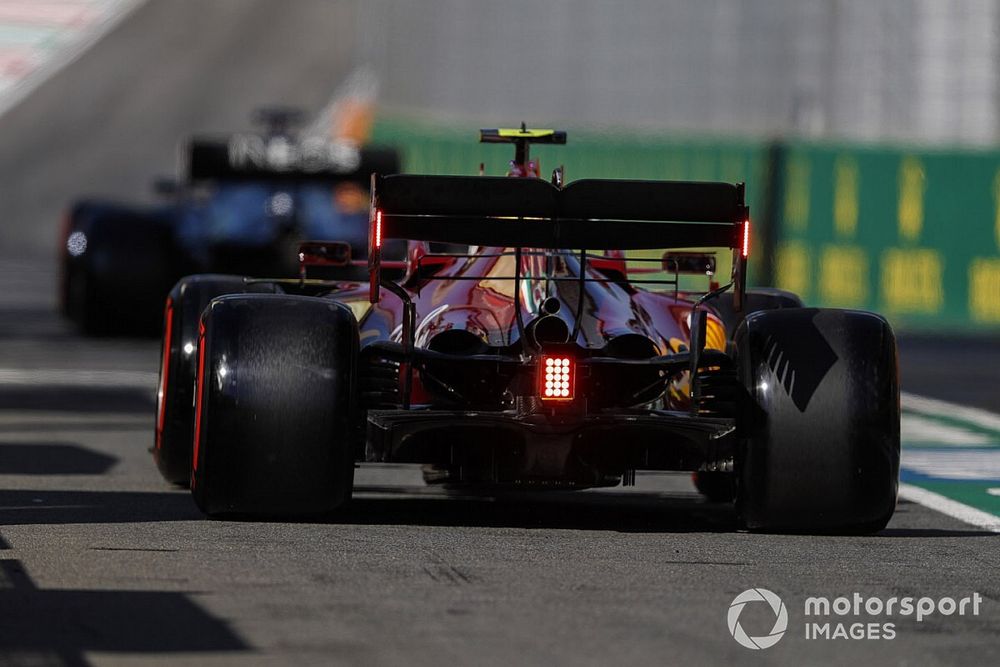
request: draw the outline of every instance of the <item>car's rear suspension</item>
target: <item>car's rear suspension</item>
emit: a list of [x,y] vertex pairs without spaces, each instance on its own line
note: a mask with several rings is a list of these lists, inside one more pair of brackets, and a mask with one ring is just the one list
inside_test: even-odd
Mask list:
[[362,355],[359,366],[359,394],[363,409],[388,408],[393,408],[400,405],[400,363],[374,355]]
[[741,388],[735,367],[730,366],[714,369],[705,369],[698,374],[699,394],[697,411],[699,415],[710,417],[731,417],[735,416],[739,392]]

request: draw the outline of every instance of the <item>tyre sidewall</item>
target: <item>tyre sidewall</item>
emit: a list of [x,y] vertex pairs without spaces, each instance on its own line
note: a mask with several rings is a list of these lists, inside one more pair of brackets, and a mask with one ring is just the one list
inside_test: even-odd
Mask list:
[[[898,486],[899,456],[899,396],[895,338],[886,320],[871,313],[829,309],[786,309],[749,314],[735,336],[739,370],[746,394],[739,418],[742,447],[738,461],[740,511],[748,528],[765,530],[862,532],[883,527],[894,511]],[[805,403],[811,369],[821,366],[829,350],[835,358]]]
[[[185,277],[174,286],[168,297],[173,311],[172,316],[164,319],[164,328],[170,322],[172,331],[168,337],[165,330],[161,346],[161,377],[164,369],[163,355],[167,354],[167,382],[164,388],[162,376],[160,382],[162,395],[159,399],[154,457],[163,477],[171,483],[187,485],[190,480],[194,419],[194,398],[198,353],[198,330],[201,313],[212,299],[225,294],[243,294],[250,290],[263,291],[265,286],[247,286],[244,277],[218,274],[205,274]],[[170,350],[164,348],[169,337]]]
[[195,499],[201,509],[210,515],[291,516],[323,514],[342,506],[350,497],[354,469],[356,370],[359,344],[357,323],[349,308],[328,299],[282,295],[225,296],[212,301],[203,314],[205,358],[198,403],[200,409],[196,466],[193,476]]

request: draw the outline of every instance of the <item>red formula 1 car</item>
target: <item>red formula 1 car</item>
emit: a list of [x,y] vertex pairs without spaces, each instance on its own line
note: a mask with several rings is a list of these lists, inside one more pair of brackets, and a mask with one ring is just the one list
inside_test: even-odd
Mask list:
[[[883,528],[895,509],[899,459],[899,418],[896,346],[887,321],[869,312],[804,308],[793,294],[744,288],[751,230],[742,184],[581,179],[563,186],[560,169],[546,182],[528,153],[531,142],[565,143],[564,132],[523,130],[482,131],[485,141],[511,141],[517,148],[509,178],[399,175],[373,177],[368,285],[318,280],[245,280],[237,293],[213,299],[200,317],[195,403],[166,376],[161,381],[161,416],[188,412],[191,432],[158,430],[158,459],[190,460],[190,482],[197,505],[209,515],[292,516],[334,511],[350,499],[355,462],[423,463],[427,481],[474,488],[576,489],[631,484],[636,470],[694,471],[701,490],[715,500],[732,500],[750,529],[820,532],[866,532]],[[622,250],[724,247],[734,255],[731,281],[698,294],[680,289],[684,273],[714,273],[713,254],[668,251],[652,270],[634,270]],[[393,238],[411,243],[404,278],[394,281],[384,275],[380,251]],[[440,243],[466,245],[464,252],[436,252]],[[172,347],[165,344],[164,377]]]

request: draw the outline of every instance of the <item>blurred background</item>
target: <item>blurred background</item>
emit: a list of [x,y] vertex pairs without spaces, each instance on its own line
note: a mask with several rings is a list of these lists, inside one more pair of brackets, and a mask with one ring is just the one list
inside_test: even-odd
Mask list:
[[866,2],[862,0],[708,0],[694,3],[681,0],[635,0],[613,5],[595,0],[511,0],[507,2],[440,0],[418,3],[373,0],[361,4],[361,55],[376,67],[385,84],[383,103],[392,110],[498,124],[523,114],[555,123],[688,132],[729,136],[790,136],[867,141],[901,140],[928,143],[979,145],[996,142],[998,129],[998,7],[991,0]]
[[[518,122],[573,127],[568,148],[539,151],[546,167],[566,162],[568,177],[597,176],[747,181],[756,228],[755,281],[795,290],[810,304],[878,310],[904,330],[996,330],[1000,325],[1000,154],[994,150],[1000,130],[1000,6],[992,0],[931,1],[781,0],[636,1],[618,4],[556,0],[540,4],[522,0],[500,3],[437,0],[415,4],[376,0],[364,3],[359,15],[360,55],[382,81],[380,137],[402,144],[415,171],[472,173],[484,151],[470,142],[467,127]],[[489,166],[503,168],[499,154]]]
[[296,0],[280,3],[263,0],[3,0],[0,4],[0,250],[8,276],[35,275],[55,257],[60,217],[70,201],[84,194],[149,201],[151,178],[176,171],[176,146],[193,132],[244,130],[253,109],[268,104],[299,106],[318,116],[346,80],[378,92],[371,140],[401,147],[407,171],[446,173],[504,172],[507,149],[475,144],[476,128],[519,124],[568,129],[570,145],[537,149],[544,171],[565,163],[568,175],[747,181],[755,224],[753,280],[799,291],[810,304],[864,308],[884,312],[904,331],[1000,330],[1000,211],[1000,2],[992,0],[866,2],[862,0],[641,0],[612,4],[594,0],[494,3],[483,0],[369,1]]

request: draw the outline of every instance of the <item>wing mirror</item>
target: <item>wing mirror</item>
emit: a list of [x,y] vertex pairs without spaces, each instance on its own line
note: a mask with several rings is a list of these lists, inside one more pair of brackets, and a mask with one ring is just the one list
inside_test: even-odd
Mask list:
[[662,257],[662,267],[664,271],[680,274],[700,275],[713,276],[716,271],[716,259],[714,253],[676,252],[667,251]]
[[629,273],[624,253],[616,250],[612,250],[606,252],[604,257],[589,257],[586,264],[591,268],[598,271],[615,280],[624,280]]
[[[430,252],[428,244],[424,243],[411,243],[408,252],[407,269],[409,274],[414,276],[425,277],[433,275],[455,263],[456,258],[445,253]],[[449,248],[442,250],[461,250],[458,248]]]
[[351,248],[350,243],[330,241],[307,241],[299,244],[298,253],[301,278],[306,278],[310,268],[329,267],[343,267],[351,265]]

